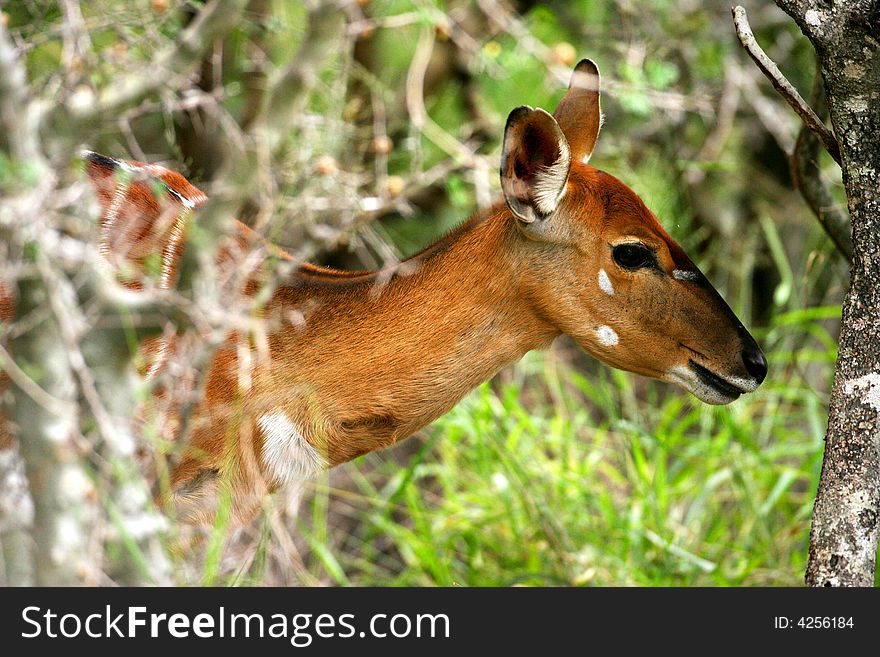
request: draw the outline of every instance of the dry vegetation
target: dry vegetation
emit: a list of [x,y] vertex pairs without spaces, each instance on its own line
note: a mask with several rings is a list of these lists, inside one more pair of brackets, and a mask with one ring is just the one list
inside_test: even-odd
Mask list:
[[[792,186],[788,165],[801,125],[740,49],[726,6],[692,2],[581,0],[570,2],[443,1],[121,0],[25,0],[4,5],[0,32],[0,279],[17,291],[18,315],[2,324],[0,363],[15,385],[3,394],[14,436],[0,436],[0,583],[61,583],[453,585],[558,584],[798,584],[804,570],[810,513],[818,476],[847,264]],[[619,176],[639,193],[725,296],[768,353],[772,373],[760,392],[729,407],[710,409],[668,387],[600,367],[564,340],[501,374],[424,432],[395,448],[338,468],[301,490],[277,495],[251,527],[229,534],[221,511],[214,530],[194,535],[153,509],[144,470],[161,473],[176,449],[164,438],[161,414],[133,423],[148,389],[135,370],[137,339],[169,330],[186,334],[178,365],[160,384],[198,398],[205,363],[231,327],[251,327],[250,302],[237,296],[242,272],[218,272],[213,263],[232,215],[301,257],[345,268],[370,268],[393,262],[423,246],[498,196],[497,166],[504,119],[515,105],[554,107],[575,60],[587,55],[602,67],[606,126],[592,163]],[[96,208],[77,155],[82,147],[120,157],[161,163],[191,178],[211,199],[195,218],[178,289],[164,291],[152,277],[138,294],[121,287],[97,250]],[[800,89],[810,89],[815,65],[810,47],[781,10],[752,2],[750,16],[768,53]],[[814,147],[803,159],[824,185],[825,207],[837,208],[843,196],[832,160]]]

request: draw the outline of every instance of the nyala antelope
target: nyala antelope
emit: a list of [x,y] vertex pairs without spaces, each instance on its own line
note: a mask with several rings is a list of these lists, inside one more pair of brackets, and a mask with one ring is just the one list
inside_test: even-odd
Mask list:
[[[558,335],[567,334],[591,355],[613,367],[674,383],[709,404],[726,404],[758,388],[768,367],[762,351],[716,290],[635,193],[617,178],[588,164],[600,130],[599,71],[591,60],[577,64],[568,90],[553,114],[526,106],[511,111],[505,127],[500,170],[502,199],[417,255],[380,271],[344,272],[302,263],[279,285],[262,309],[268,345],[267,356],[242,361],[239,335],[217,351],[208,369],[204,396],[193,411],[186,446],[170,477],[172,497],[183,517],[210,519],[218,492],[228,485],[236,520],[251,518],[268,492],[406,438],[451,409],[471,390],[529,351],[547,347]],[[188,218],[207,197],[181,176],[162,167],[118,160],[86,152],[87,172],[102,205],[102,248],[139,267],[150,252],[162,253],[161,286],[172,285]],[[166,340],[152,345],[153,376],[174,353]],[[241,240],[251,240],[250,230],[240,225]],[[247,366],[246,386],[237,372]],[[157,185],[165,189],[161,199],[153,195]]]

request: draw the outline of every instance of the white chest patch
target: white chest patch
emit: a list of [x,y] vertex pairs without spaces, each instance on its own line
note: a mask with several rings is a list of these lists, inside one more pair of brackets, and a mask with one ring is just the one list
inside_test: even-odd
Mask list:
[[283,411],[274,411],[260,417],[257,423],[263,434],[262,457],[268,473],[275,483],[281,484],[310,478],[327,467],[326,459],[306,440],[298,429]]
[[613,296],[615,292],[612,284],[607,274],[604,269],[600,269],[598,275],[598,284],[601,290],[609,296]]
[[617,346],[619,339],[617,333],[610,327],[605,324],[597,329],[597,337],[600,344],[604,346]]

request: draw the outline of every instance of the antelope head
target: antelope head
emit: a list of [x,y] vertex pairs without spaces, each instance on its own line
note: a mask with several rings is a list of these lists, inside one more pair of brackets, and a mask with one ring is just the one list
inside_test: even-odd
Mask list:
[[767,375],[767,363],[760,348],[716,290],[635,193],[617,178],[588,165],[601,125],[598,69],[591,60],[582,60],[575,69],[569,89],[553,114],[523,106],[510,113],[505,130],[500,173],[504,197],[518,224],[515,266],[520,273],[521,293],[545,319],[601,361],[618,368],[675,383],[709,404],[726,404],[757,388]]

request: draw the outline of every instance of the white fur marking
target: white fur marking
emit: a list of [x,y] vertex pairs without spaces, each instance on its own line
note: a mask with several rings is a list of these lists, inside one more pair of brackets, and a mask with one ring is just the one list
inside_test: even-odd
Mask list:
[[167,358],[168,344],[167,339],[163,339],[154,360],[149,369],[146,375],[146,380],[150,381],[155,378],[158,373],[159,373]]
[[693,271],[674,269],[672,273],[673,277],[678,280],[685,281],[695,281],[699,279],[699,272]]
[[306,440],[297,428],[283,411],[277,410],[259,417],[258,423],[264,438],[262,452],[263,460],[269,475],[279,484],[308,479],[327,467],[326,459],[310,444]]
[[757,389],[759,385],[756,379],[752,378],[747,378],[732,376],[725,376],[724,379],[729,383],[739,388],[745,392],[751,392]]
[[304,329],[306,326],[306,321],[304,313],[298,309],[292,309],[287,312],[287,319],[290,325],[298,329]]
[[617,346],[619,339],[617,333],[610,327],[606,325],[602,325],[596,332],[599,343],[604,346]]
[[731,400],[718,391],[700,381],[695,372],[689,368],[684,366],[674,366],[668,370],[663,378],[667,381],[680,386],[701,400],[709,404],[718,405],[727,403]]
[[605,293],[610,296],[614,295],[615,291],[609,277],[608,276],[604,269],[600,269],[598,275],[598,284],[601,290]]
[[111,252],[111,231],[119,215],[119,212],[126,197],[129,186],[129,182],[119,177],[117,177],[113,197],[106,213],[105,220],[101,228],[102,239],[100,241],[99,250],[105,257],[109,259]]
[[183,236],[188,219],[191,212],[191,206],[184,206],[187,208],[179,213],[173,225],[170,237],[163,250],[161,273],[159,284],[159,289],[170,289],[172,282],[172,278],[178,246]]
[[570,149],[564,139],[558,142],[559,150],[559,156],[553,164],[547,167],[542,167],[536,176],[533,191],[534,201],[539,211],[545,215],[549,215],[555,210],[566,191],[566,185],[570,163]]
[[[684,366],[674,366],[667,371],[663,380],[676,384],[688,391],[703,401],[710,404],[724,404],[729,403],[731,399],[707,384],[703,383],[691,368]],[[758,383],[753,379],[747,379],[739,377],[725,376],[725,380],[736,387],[740,388],[743,393],[754,391],[758,387]]]

